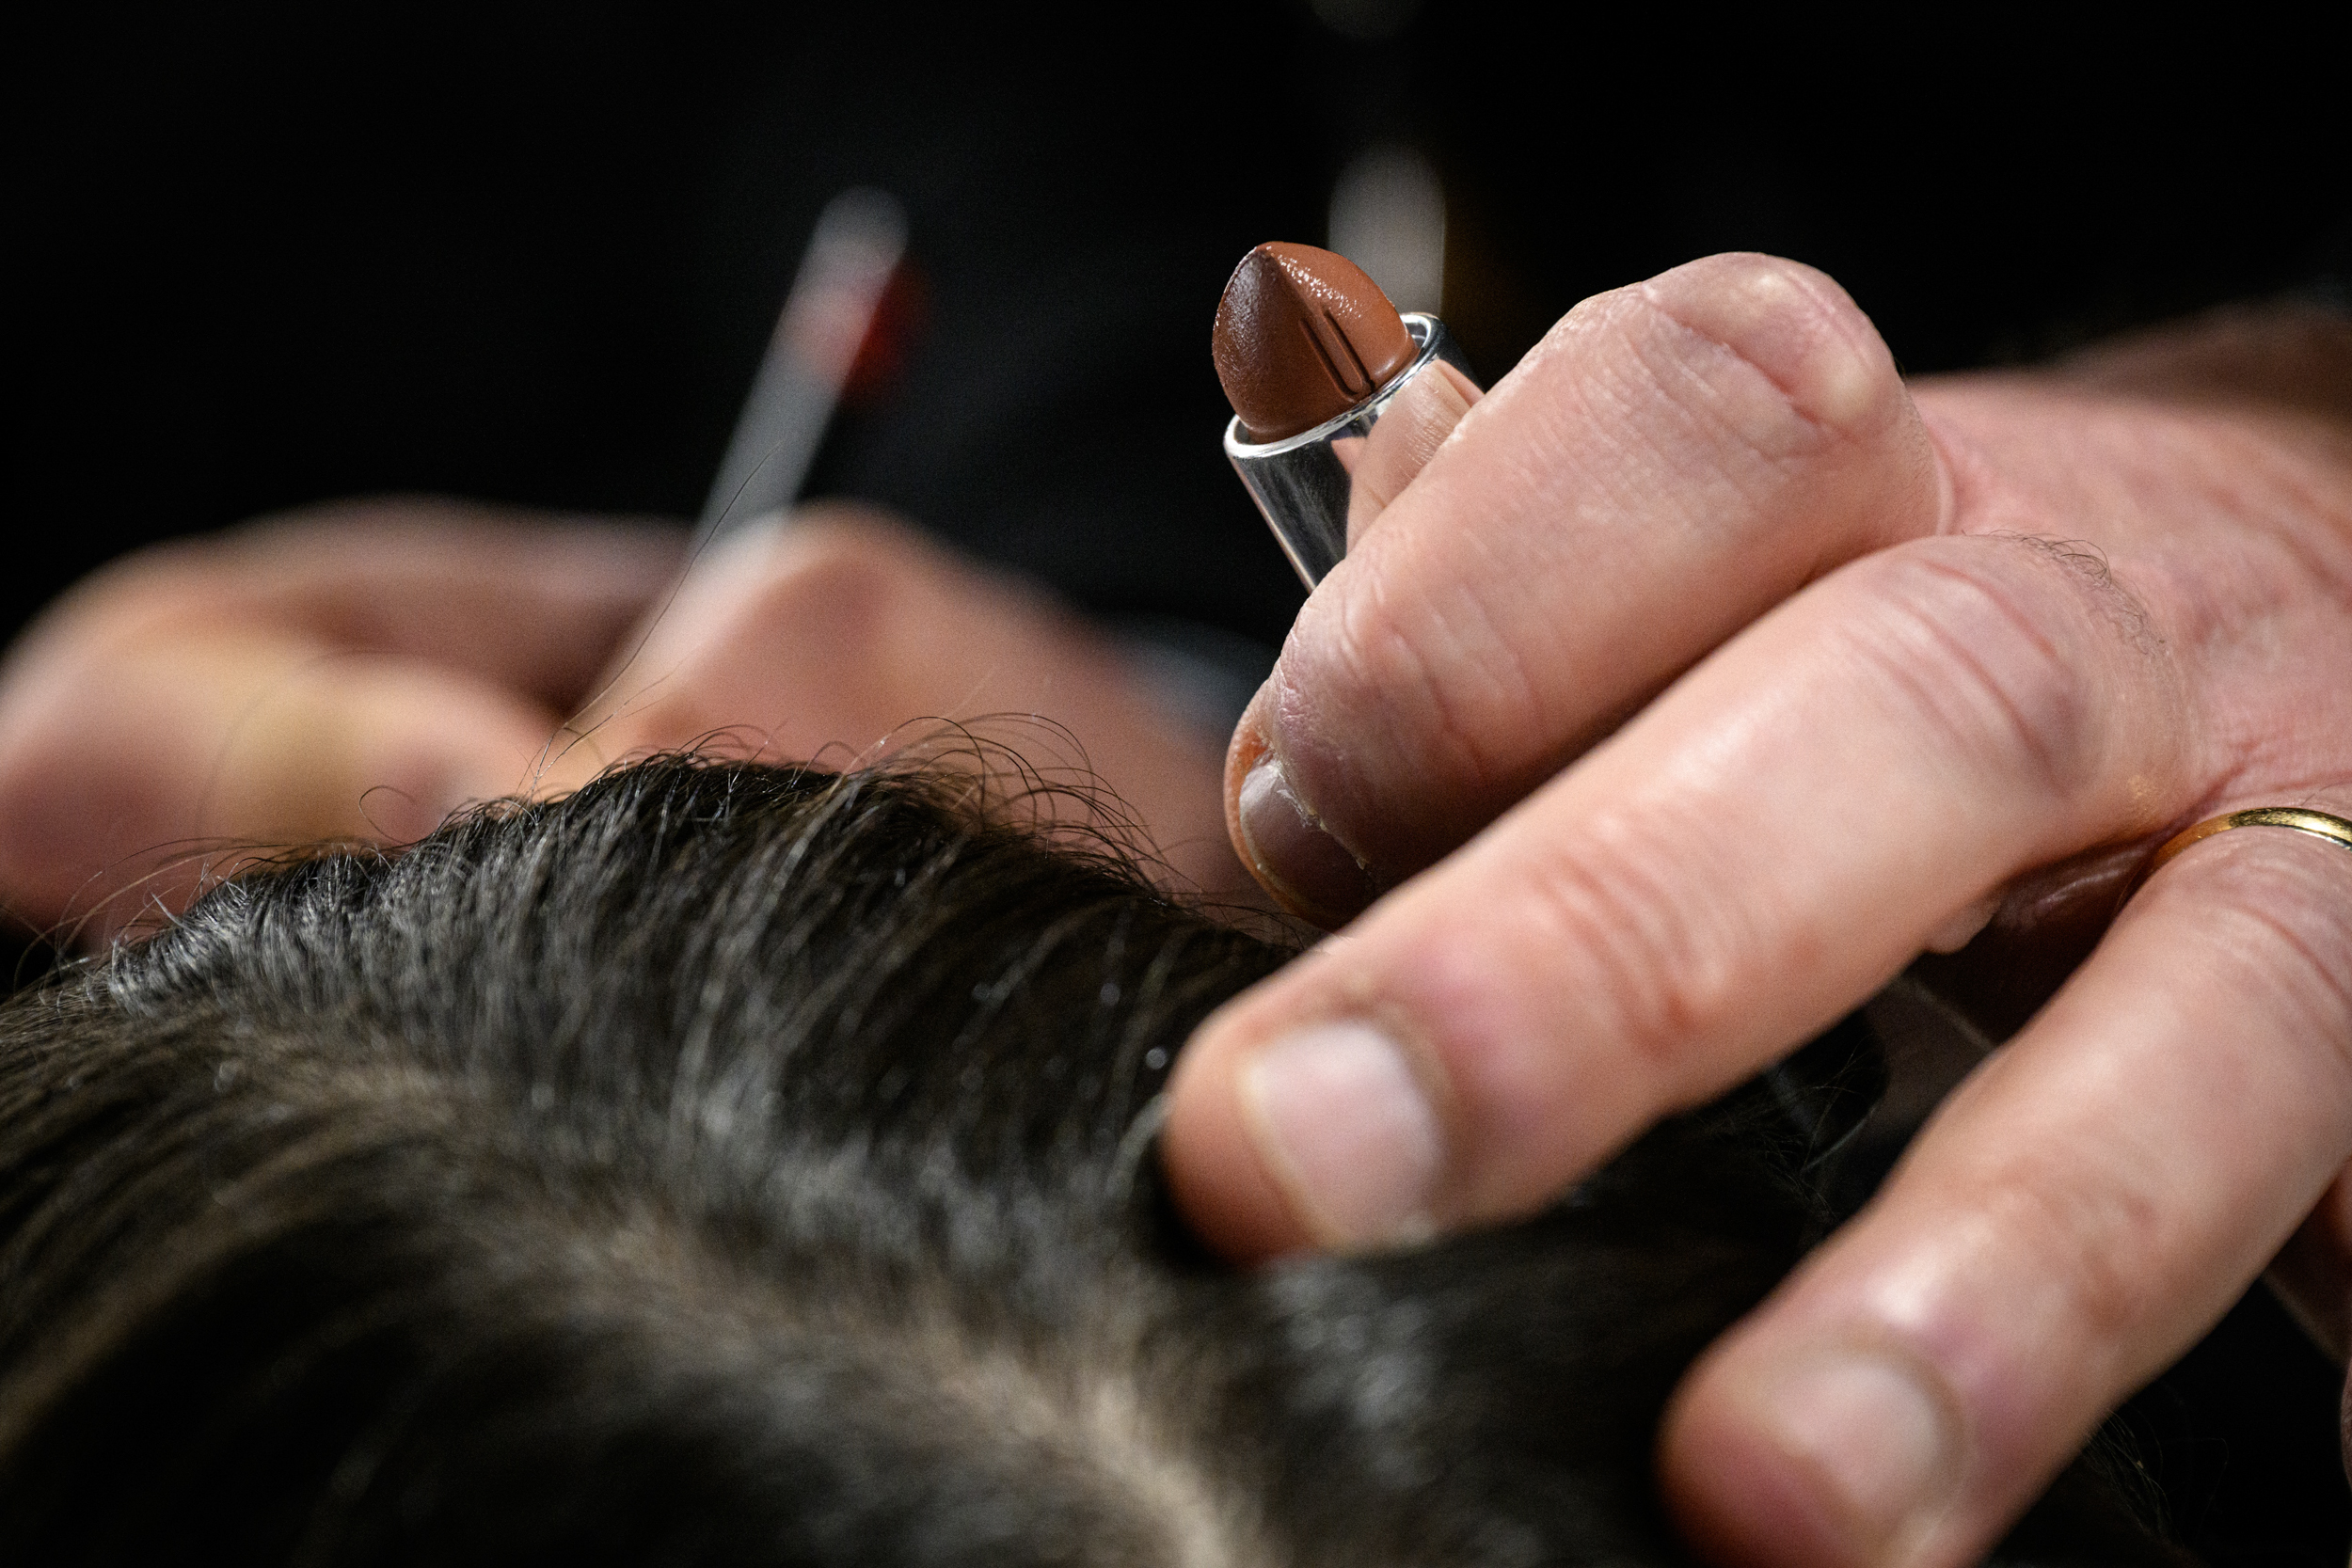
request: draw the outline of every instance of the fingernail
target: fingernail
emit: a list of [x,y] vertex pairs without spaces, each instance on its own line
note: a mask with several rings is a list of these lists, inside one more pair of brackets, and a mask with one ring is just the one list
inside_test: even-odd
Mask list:
[[1339,925],[1369,905],[1378,893],[1372,878],[1356,857],[1331,836],[1292,788],[1280,760],[1269,751],[1250,766],[1238,791],[1236,816],[1250,864],[1273,893],[1298,913],[1326,926]]
[[1276,1039],[1244,1069],[1241,1088],[1263,1153],[1319,1240],[1331,1244],[1363,1246],[1403,1243],[1425,1238],[1435,1229],[1429,1210],[1441,1167],[1443,1146],[1438,1122],[1403,1050],[1384,1033],[1359,1022],[1317,1025]]
[[1915,1370],[1882,1355],[1846,1353],[1806,1364],[1771,1386],[1764,1418],[1778,1447],[1816,1471],[1831,1509],[1847,1532],[1854,1560],[1885,1560],[1900,1555],[1903,1543],[1931,1523],[1957,1481],[1952,1426],[1944,1406],[1924,1386]]

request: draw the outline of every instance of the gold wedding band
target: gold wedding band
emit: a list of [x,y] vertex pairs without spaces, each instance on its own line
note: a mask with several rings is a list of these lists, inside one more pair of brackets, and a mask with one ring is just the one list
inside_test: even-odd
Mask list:
[[2352,851],[2352,820],[2317,811],[2293,807],[2265,807],[2240,811],[2210,818],[2183,831],[2162,846],[2150,862],[2142,879],[2152,875],[2185,848],[2201,840],[2233,829],[2248,827],[2280,827],[2331,842]]

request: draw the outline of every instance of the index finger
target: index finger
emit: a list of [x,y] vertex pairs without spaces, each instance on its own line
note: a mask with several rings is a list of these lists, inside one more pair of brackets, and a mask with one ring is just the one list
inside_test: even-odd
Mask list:
[[1293,909],[1330,926],[1357,912],[1384,886],[1437,860],[1543,781],[1709,650],[1815,577],[1875,547],[1935,531],[1947,508],[1941,468],[1883,343],[1840,289],[1814,270],[1766,257],[1726,256],[1693,263],[1582,304],[1473,409],[1310,599],[1236,737],[1228,770],[1229,816],[1242,855]]

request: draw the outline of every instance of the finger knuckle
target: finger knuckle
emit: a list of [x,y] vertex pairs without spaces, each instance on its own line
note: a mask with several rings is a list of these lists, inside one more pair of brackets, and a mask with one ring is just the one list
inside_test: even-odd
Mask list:
[[1710,882],[1681,862],[1693,835],[1629,818],[1592,823],[1572,841],[1550,848],[1531,848],[1523,871],[1523,914],[1549,950],[1574,958],[1559,978],[1573,989],[1577,1014],[1593,1019],[1646,1077],[1673,1090],[1702,1092],[1716,1088],[1705,1066],[1712,1047],[1734,1029],[1759,980],[1748,928],[1732,909],[1705,893]]
[[2244,989],[2276,1011],[2285,1031],[2332,1054],[2340,1083],[2352,1086],[2352,856],[2286,832],[2266,832],[2265,844],[2247,844],[2230,860],[2210,857],[2220,884],[2200,897],[2211,922],[2208,954],[2245,970]]
[[2052,1291],[2063,1323],[2050,1325],[2090,1349],[2118,1350],[2135,1339],[2135,1331],[2163,1311],[2169,1296],[2160,1270],[2149,1268],[2149,1260],[2169,1258],[2179,1251],[2164,1209],[2150,1195],[2119,1183],[2086,1184],[2064,1150],[2040,1150],[2019,1155],[1985,1180],[1979,1198],[1992,1232],[2003,1237],[2018,1279],[2042,1282]]
[[2075,594],[2053,582],[2058,571],[2027,551],[1949,546],[1951,542],[1882,553],[1849,569],[1852,599],[1837,618],[1854,658],[1907,722],[1961,768],[2062,800],[2074,798],[2106,775],[2112,748],[2106,710],[2086,669],[2104,662],[2090,656]]
[[1829,440],[1865,436],[1882,430],[1897,418],[1905,399],[1899,373],[1875,329],[1844,291],[1825,275],[1799,263],[1765,255],[1735,254],[1708,258],[1668,272],[1640,287],[1642,300],[1666,331],[1655,335],[1661,383],[1684,382],[1766,455],[1788,456],[1814,450]]
[[[1286,758],[1326,818],[1346,827],[1352,847],[1383,862],[1413,865],[1449,849],[1550,771],[1549,751],[1530,752],[1525,736],[1554,734],[1561,727],[1535,670],[1542,654],[1513,636],[1495,607],[1475,594],[1459,594],[1405,609],[1392,594],[1372,594],[1310,601],[1276,671],[1276,699]],[[1378,806],[1389,791],[1425,796],[1429,781],[1442,781],[1444,809],[1405,813]]]
[[764,579],[754,604],[754,615],[791,636],[848,651],[871,647],[903,613],[919,605],[932,578],[919,547],[896,527],[849,516],[795,529],[782,536],[764,564]]
[[1547,733],[1555,726],[1525,648],[1513,648],[1510,629],[1475,604],[1465,604],[1458,612],[1433,618],[1410,645],[1400,638],[1391,672],[1398,684],[1373,688],[1373,691],[1412,690],[1429,721],[1421,745],[1429,762],[1452,758],[1463,785],[1485,811],[1497,803],[1493,798],[1517,796],[1531,780],[1524,777],[1530,764],[1516,737]]

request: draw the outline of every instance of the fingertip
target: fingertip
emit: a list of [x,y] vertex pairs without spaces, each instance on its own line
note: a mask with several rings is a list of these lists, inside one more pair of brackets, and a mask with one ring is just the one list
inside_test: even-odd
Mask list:
[[1935,1536],[1959,1479],[1957,1423],[1930,1379],[1902,1357],[1849,1346],[1793,1350],[1737,1338],[1704,1359],[1687,1379],[1661,1421],[1659,1454],[1661,1490],[1679,1530],[1709,1560],[1768,1568],[1887,1568],[1917,1560]]
[[1387,508],[1427,468],[1483,394],[1474,382],[1454,365],[1433,360],[1428,372],[1411,377],[1391,401],[1360,450],[1351,454],[1344,441],[1333,449],[1351,474],[1346,532],[1349,550],[1359,549]]
[[1379,895],[1380,885],[1364,862],[1338,839],[1298,791],[1281,757],[1271,749],[1252,717],[1246,715],[1228,752],[1225,775],[1225,819],[1234,852],[1261,887],[1289,913],[1326,929],[1337,929],[1368,908]]
[[1661,1420],[1657,1459],[1661,1494],[1677,1529],[1703,1560],[1746,1568],[1772,1568],[1803,1562],[1831,1568],[1844,1561],[1811,1493],[1790,1474],[1776,1448],[1760,1438],[1711,1385],[1707,1362],[1686,1379]]
[[1216,1252],[1238,1263],[1253,1263],[1301,1249],[1311,1242],[1260,1153],[1236,1094],[1238,1053],[1216,1036],[1216,1019],[1211,1019],[1180,1053],[1168,1091],[1170,1110],[1158,1146],[1162,1167],[1177,1209],[1198,1236]]
[[1468,374],[1453,364],[1439,359],[1434,368],[1444,388],[1450,393],[1454,422],[1464,416],[1485,396],[1484,390]]

